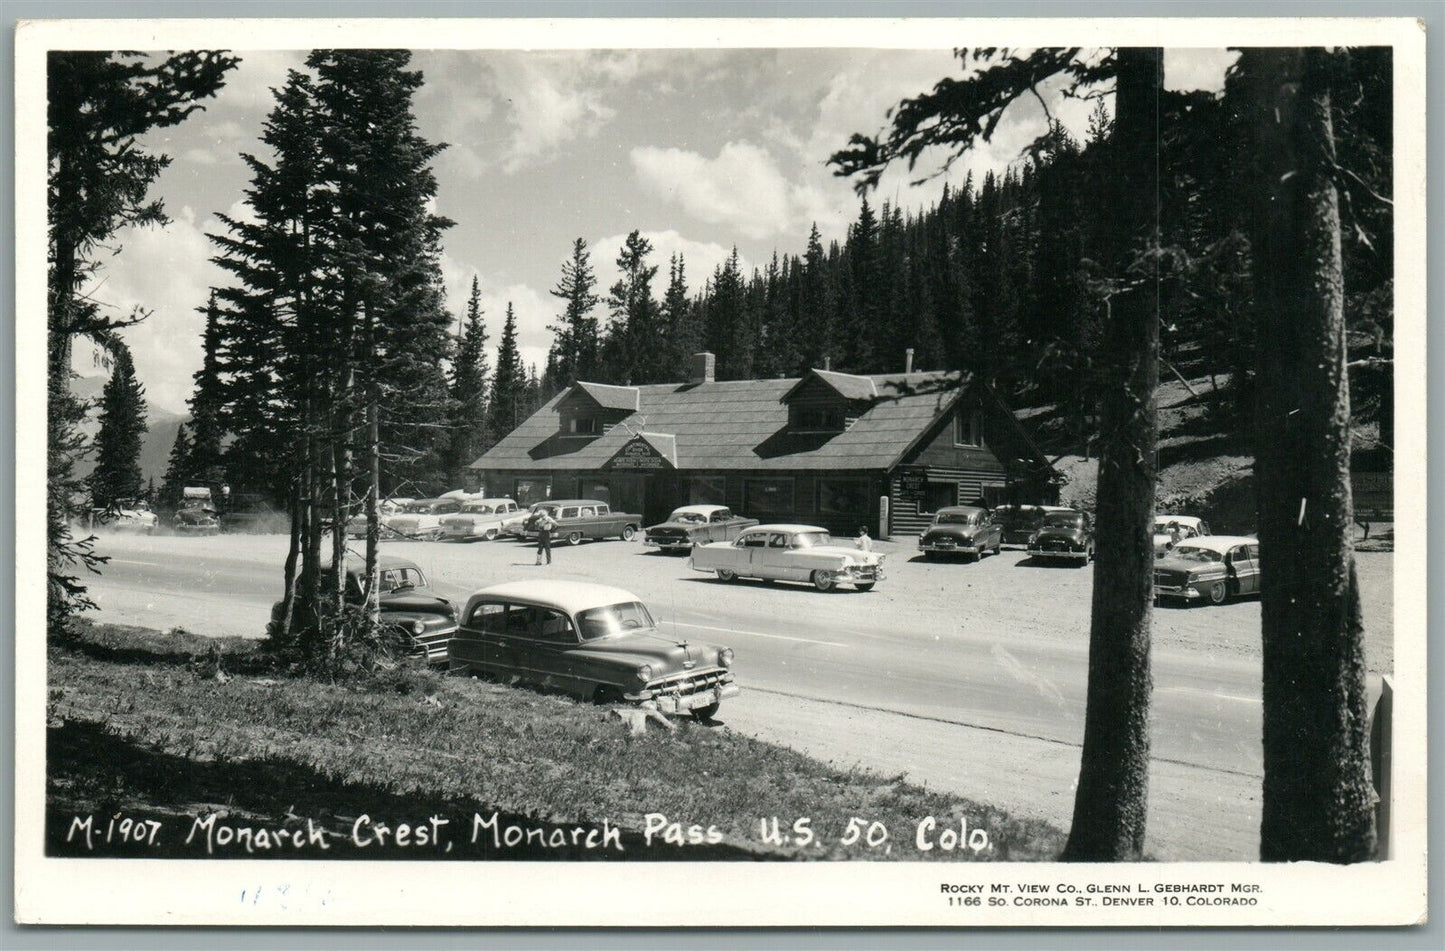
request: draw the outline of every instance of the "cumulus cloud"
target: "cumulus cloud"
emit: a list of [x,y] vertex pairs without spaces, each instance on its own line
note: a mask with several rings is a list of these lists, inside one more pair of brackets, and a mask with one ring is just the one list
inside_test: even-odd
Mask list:
[[1174,91],[1189,91],[1200,90],[1218,93],[1223,91],[1226,70],[1239,58],[1238,50],[1197,48],[1166,48],[1164,52],[1165,88]]
[[559,308],[556,300],[547,292],[538,290],[525,282],[502,283],[450,254],[443,254],[441,262],[442,275],[449,308],[454,316],[461,317],[465,314],[473,277],[477,277],[480,301],[488,333],[491,366],[496,366],[496,350],[499,345],[508,303],[512,305],[517,324],[519,350],[527,367],[535,364],[539,373],[543,370],[552,339],[549,325],[555,321]]
[[680,148],[634,147],[629,154],[639,185],[677,205],[701,222],[726,225],[753,239],[763,239],[789,230],[794,221],[795,192],[768,149],[741,140],[724,144],[714,159]]

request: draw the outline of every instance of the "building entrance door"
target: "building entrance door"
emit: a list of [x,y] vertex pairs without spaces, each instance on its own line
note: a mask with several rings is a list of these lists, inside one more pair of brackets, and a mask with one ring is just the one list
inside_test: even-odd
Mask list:
[[612,479],[613,496],[611,502],[612,509],[616,511],[641,515],[645,519],[648,514],[646,509],[649,476],[630,475],[614,475]]

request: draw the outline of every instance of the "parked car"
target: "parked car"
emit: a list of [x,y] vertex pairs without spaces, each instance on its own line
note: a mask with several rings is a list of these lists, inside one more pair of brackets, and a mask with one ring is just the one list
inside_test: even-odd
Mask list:
[[970,506],[952,506],[938,509],[932,523],[919,539],[918,547],[926,559],[941,556],[966,555],[977,561],[987,550],[996,554],[1000,551],[1003,535],[1002,526],[991,518],[986,509]]
[[459,629],[449,645],[449,669],[518,679],[590,701],[652,703],[664,714],[685,714],[707,721],[716,713],[722,700],[739,693],[731,670],[733,650],[663,634],[641,599],[622,589],[595,584],[564,581],[528,581],[499,584],[479,590],[468,599]]
[[527,514],[520,510],[516,502],[509,498],[483,498],[464,501],[459,513],[443,517],[440,522],[444,538],[456,540],[494,539],[501,535],[513,534],[519,530]]
[[402,511],[386,519],[386,527],[390,532],[404,537],[427,540],[438,540],[442,535],[441,519],[446,516],[456,514],[460,511],[462,504],[458,499],[418,499],[405,505]]
[[173,527],[179,534],[206,535],[215,535],[220,533],[220,524],[215,509],[207,505],[187,505],[177,510],[173,518]]
[[1027,547],[1028,555],[1035,559],[1072,561],[1081,567],[1093,559],[1095,550],[1092,520],[1088,513],[1076,510],[1053,510],[1044,514],[1041,524]]
[[158,522],[158,517],[144,501],[124,501],[111,508],[95,508],[91,514],[91,527],[101,527],[120,532],[138,532],[149,534],[154,532]]
[[633,540],[640,529],[642,520],[640,515],[612,512],[608,503],[586,499],[552,500],[535,504],[521,535],[528,539],[536,538],[535,515],[545,510],[558,524],[552,531],[553,543],[563,541],[570,545],[576,545],[587,539],[604,539],[618,537],[625,541]]
[[1169,550],[1181,541],[1211,534],[1208,524],[1198,517],[1177,515],[1156,515],[1153,530],[1153,542],[1156,556]]
[[697,504],[679,507],[672,512],[665,522],[646,528],[644,545],[668,552],[687,552],[693,545],[733,540],[745,529],[759,524],[758,520],[735,515],[729,508],[719,505]]
[[1025,505],[1000,505],[993,510],[993,519],[1000,524],[1002,531],[1002,545],[1026,548],[1040,529],[1045,515],[1052,511],[1071,511],[1067,507],[1047,505],[1023,504]]
[[[382,554],[379,558],[380,606],[382,621],[410,638],[413,646],[412,655],[430,664],[443,665],[447,659],[447,643],[457,630],[457,616],[454,604],[432,591],[421,568],[414,561]],[[365,562],[348,560],[345,564],[346,601],[358,605],[363,602],[365,583]],[[275,636],[280,629],[284,608],[284,601],[273,604],[267,628],[267,636]],[[321,584],[324,591],[336,583],[334,571],[328,567],[322,571]]]
[[251,493],[233,493],[219,516],[222,529],[230,533],[268,533],[286,530],[289,524],[288,516],[277,509],[262,495]]
[[[379,512],[380,534],[382,538],[393,537],[397,534],[390,525],[394,517],[405,513],[407,506],[417,501],[412,497],[382,499],[378,506]],[[346,532],[349,537],[358,539],[365,538],[367,529],[366,518],[363,513],[350,517],[346,524]]]
[[828,532],[817,526],[790,524],[758,525],[746,530],[733,541],[708,544],[693,549],[691,565],[695,570],[713,572],[722,582],[743,578],[811,582],[819,591],[829,591],[841,584],[851,584],[858,592],[871,590],[884,576],[881,569],[884,555],[851,547],[834,545]]
[[1190,602],[1205,600],[1219,605],[1231,597],[1259,592],[1260,588],[1259,542],[1256,538],[1237,536],[1201,536],[1181,542],[1164,555],[1156,557],[1154,576],[1154,593],[1156,598],[1178,598]]

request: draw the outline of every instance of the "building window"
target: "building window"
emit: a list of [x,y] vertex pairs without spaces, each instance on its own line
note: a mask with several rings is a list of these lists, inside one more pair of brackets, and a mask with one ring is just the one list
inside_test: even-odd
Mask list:
[[935,513],[941,508],[958,505],[958,484],[954,482],[941,482],[931,481],[926,484],[923,501],[923,513]]
[[543,478],[519,478],[515,480],[513,498],[521,506],[529,506],[534,503],[543,501],[549,497],[550,480]]
[[610,502],[612,498],[610,482],[599,481],[579,480],[579,497],[606,502]]
[[981,487],[981,499],[986,507],[992,509],[1007,502],[1007,487],[1002,483],[984,483]]
[[697,476],[691,478],[688,483],[688,504],[725,504],[725,498],[726,476]]
[[602,433],[603,429],[601,420],[594,416],[581,416],[571,418],[567,423],[567,434],[578,436],[595,436]]
[[844,421],[843,409],[835,406],[801,405],[792,408],[792,429],[796,432],[833,432],[842,430]]
[[750,517],[757,517],[790,515],[795,511],[794,496],[794,481],[788,477],[783,479],[748,479],[744,481],[744,502],[743,511]]
[[957,447],[980,447],[984,445],[983,437],[982,414],[979,409],[975,408],[971,410],[961,410],[954,416],[954,442]]
[[854,519],[866,519],[870,509],[867,482],[862,480],[819,481],[817,491],[817,510],[820,515],[843,516]]

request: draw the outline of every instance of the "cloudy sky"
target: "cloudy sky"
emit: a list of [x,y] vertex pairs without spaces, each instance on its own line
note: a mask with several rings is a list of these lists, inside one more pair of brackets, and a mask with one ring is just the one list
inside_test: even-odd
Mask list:
[[[517,311],[524,360],[543,364],[558,306],[550,294],[575,237],[587,240],[602,290],[615,280],[614,261],[624,235],[637,228],[652,242],[662,276],[674,251],[686,258],[689,288],[695,292],[735,246],[747,268],[765,263],[773,251],[800,253],[815,221],[826,240],[842,238],[858,204],[847,183],[832,176],[824,162],[854,131],[877,132],[889,107],[962,70],[950,51],[845,49],[733,50],[416,51],[411,65],[426,77],[415,106],[421,135],[450,146],[436,161],[439,212],[458,222],[444,237],[446,284],[453,313],[462,310],[473,275],[479,278],[494,345],[508,301]],[[210,263],[209,233],[221,229],[215,213],[240,214],[247,173],[238,154],[261,149],[257,136],[288,69],[301,67],[305,52],[237,51],[242,61],[216,99],[177,128],[158,131],[143,144],[174,158],[152,192],[165,200],[170,226],[122,231],[91,293],[121,314],[138,303],[154,315],[126,334],[153,408],[183,412],[200,359],[201,307],[226,274]],[[1007,166],[1043,126],[1042,108],[1028,98],[1013,107],[990,143],[954,166],[949,179]],[[1166,86],[1218,89],[1231,54],[1221,50],[1167,51]],[[914,187],[902,171],[885,176],[877,197],[916,209],[936,201],[943,178]],[[1056,117],[1081,132],[1092,103],[1061,99],[1055,89],[1045,91]],[[90,354],[77,352],[77,371],[95,374]]]

